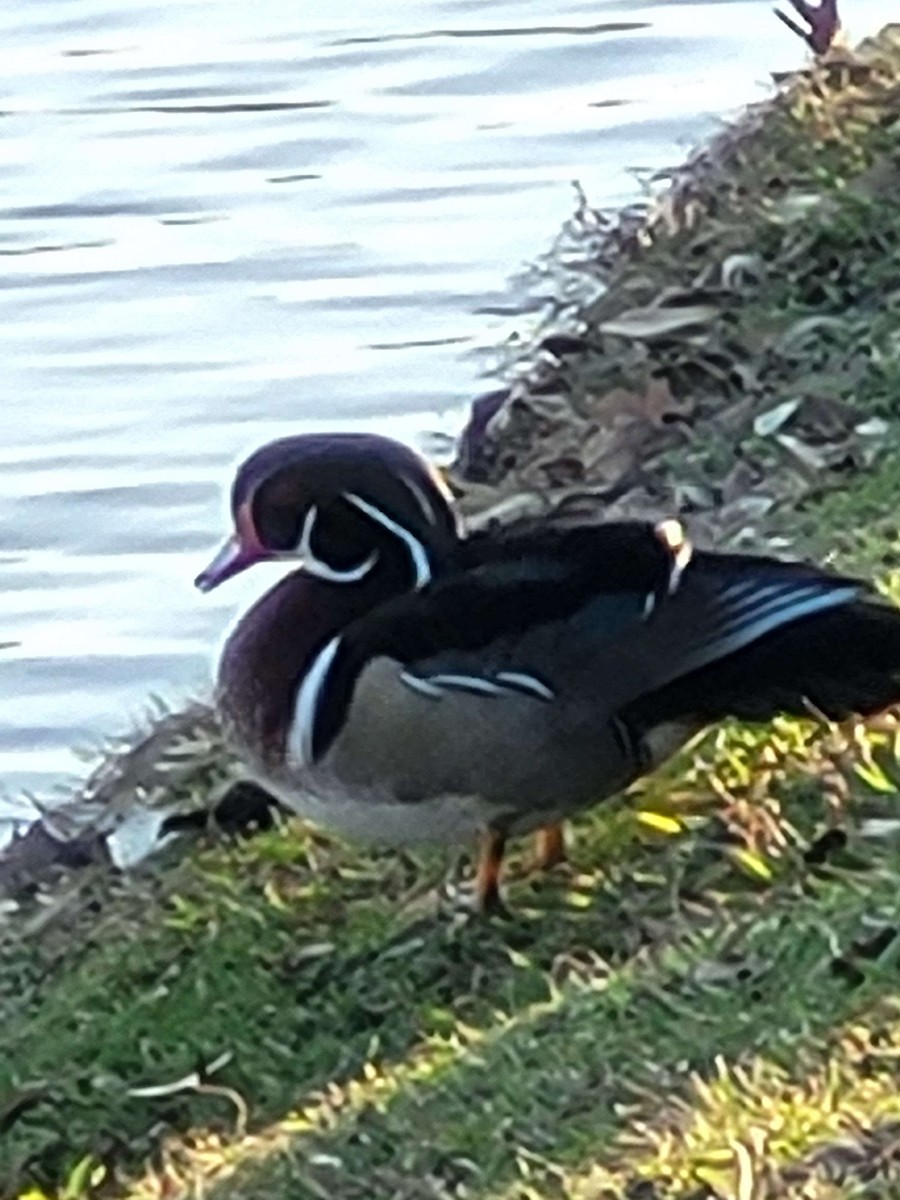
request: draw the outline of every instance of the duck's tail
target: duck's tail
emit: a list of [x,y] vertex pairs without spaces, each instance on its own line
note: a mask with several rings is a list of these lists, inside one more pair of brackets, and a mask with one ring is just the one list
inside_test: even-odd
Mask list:
[[637,699],[623,716],[640,729],[692,715],[705,724],[731,716],[750,721],[766,721],[781,713],[799,716],[817,712],[836,722],[852,715],[870,716],[900,701],[900,609],[875,601],[857,600],[788,624],[734,652]]

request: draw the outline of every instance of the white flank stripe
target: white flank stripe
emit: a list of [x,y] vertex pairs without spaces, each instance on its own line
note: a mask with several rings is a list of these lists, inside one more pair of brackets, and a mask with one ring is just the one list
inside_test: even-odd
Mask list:
[[445,688],[463,690],[487,696],[498,696],[503,694],[504,689],[486,678],[466,675],[445,673],[429,676],[427,681],[440,688]]
[[518,690],[529,692],[542,699],[549,701],[554,699],[554,692],[542,682],[533,676],[523,672],[506,671],[498,673],[496,677],[497,681]]
[[400,678],[402,682],[413,690],[431,699],[440,699],[444,696],[442,690],[426,679],[405,671],[400,673]]
[[410,553],[415,573],[415,587],[418,591],[431,580],[431,570],[425,547],[410,531],[363,498],[353,493],[344,493],[344,497],[352,504],[402,541]]
[[400,675],[401,681],[413,690],[431,699],[441,699],[449,691],[453,690],[491,698],[513,694],[528,695],[548,701],[555,699],[555,693],[542,682],[526,672],[508,671],[498,673],[493,679],[462,674],[442,673],[429,676],[420,676],[404,670]]
[[318,706],[323,688],[341,641],[340,637],[336,637],[319,652],[305,674],[301,685],[298,691],[290,739],[290,746],[295,752],[301,766],[309,767],[313,766],[313,737]]

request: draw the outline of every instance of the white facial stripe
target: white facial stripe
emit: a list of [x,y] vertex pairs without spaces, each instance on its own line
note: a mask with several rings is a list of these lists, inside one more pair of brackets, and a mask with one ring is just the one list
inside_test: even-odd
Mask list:
[[293,721],[289,738],[289,748],[304,768],[314,766],[313,741],[316,716],[323,688],[340,644],[340,638],[336,637],[323,648],[314,659],[306,673],[297,694]]
[[338,583],[353,583],[362,580],[375,564],[379,555],[375,550],[361,563],[355,567],[344,570],[334,568],[314,554],[311,544],[312,534],[318,514],[316,505],[312,505],[307,512],[296,553],[303,561],[303,567],[312,575],[327,582]]
[[397,476],[399,482],[411,493],[425,518],[429,524],[433,525],[436,519],[433,507],[429,501],[427,496],[423,490],[416,481],[405,476]]
[[415,573],[415,589],[420,589],[431,580],[431,569],[425,548],[421,542],[407,529],[389,517],[379,509],[358,495],[351,493],[343,493],[345,499],[384,528],[399,538],[409,551]]

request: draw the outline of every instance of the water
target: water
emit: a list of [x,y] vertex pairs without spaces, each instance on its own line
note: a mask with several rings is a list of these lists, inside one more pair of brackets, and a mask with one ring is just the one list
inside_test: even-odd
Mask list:
[[[72,749],[128,727],[153,691],[174,703],[209,684],[212,650],[233,613],[266,582],[255,574],[204,600],[190,582],[223,531],[222,485],[236,456],[269,437],[313,426],[372,427],[412,440],[427,430],[455,431],[485,363],[483,350],[508,330],[491,311],[510,303],[506,280],[546,246],[572,207],[571,180],[578,178],[596,203],[622,205],[638,192],[632,168],[671,165],[737,106],[763,95],[770,71],[797,65],[804,51],[758,0],[644,4],[590,0],[421,0],[417,3],[233,2],[51,0],[3,6],[0,18],[0,328],[4,436],[0,449],[0,779],[6,792],[46,788],[79,769]],[[851,33],[859,37],[891,19],[889,0],[854,0]]]

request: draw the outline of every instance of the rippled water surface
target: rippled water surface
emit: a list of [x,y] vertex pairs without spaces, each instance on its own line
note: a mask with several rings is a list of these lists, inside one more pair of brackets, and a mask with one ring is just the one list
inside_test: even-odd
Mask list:
[[[486,363],[482,350],[509,330],[496,313],[512,301],[505,281],[548,243],[572,207],[571,179],[579,179],[595,202],[616,206],[637,194],[632,168],[670,165],[735,107],[764,94],[769,71],[797,65],[804,53],[761,0],[655,4],[532,0],[384,0],[380,3],[287,2],[46,0],[4,5],[0,14],[0,345],[4,435],[0,444],[0,779],[6,792],[47,787],[78,768],[71,749],[127,727],[153,691],[174,703],[208,684],[212,651],[232,613],[267,581],[249,577],[205,600],[192,591],[191,578],[223,531],[222,485],[236,455],[268,437],[316,425],[377,427],[406,438],[455,427]],[[893,16],[888,0],[854,0],[851,34],[862,36]]]

